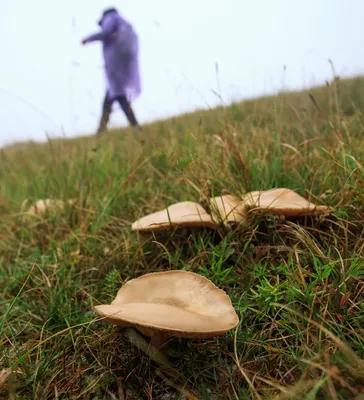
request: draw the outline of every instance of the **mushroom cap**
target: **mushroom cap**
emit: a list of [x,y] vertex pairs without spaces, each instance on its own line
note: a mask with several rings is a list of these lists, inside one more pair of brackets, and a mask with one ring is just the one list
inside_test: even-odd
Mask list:
[[289,216],[307,215],[325,213],[330,209],[327,206],[319,205],[312,203],[292,190],[285,188],[278,188],[265,191],[254,191],[249,193],[244,196],[243,200],[247,208],[254,208],[267,211],[273,214],[277,214]]
[[129,281],[119,290],[117,295],[110,305],[103,305],[95,306],[96,314],[105,317],[107,321],[120,326],[134,326],[143,333],[151,337],[155,331],[163,332],[166,336],[194,337],[210,337],[221,335],[234,328],[238,324],[239,319],[231,303],[229,296],[222,290],[216,287],[211,281],[204,277],[194,273],[181,270],[173,270],[164,272],[150,273]]
[[[29,207],[27,213],[31,215],[39,215],[43,213],[48,210],[63,209],[64,205],[67,203],[71,206],[74,202],[74,200],[70,200],[66,201],[54,199],[39,199],[41,200],[37,200],[35,204]],[[26,202],[23,202],[22,210],[26,206]]]
[[213,213],[217,216],[218,221],[221,220],[224,222],[239,222],[246,219],[246,208],[244,202],[239,198],[235,196],[231,195],[222,195],[224,196],[213,197],[210,199],[211,209]]
[[132,224],[132,230],[144,231],[145,232],[167,230],[177,227],[203,227],[216,228],[217,224],[206,211],[204,208],[197,203],[190,201],[185,201],[174,204],[160,211],[150,214],[139,219]]

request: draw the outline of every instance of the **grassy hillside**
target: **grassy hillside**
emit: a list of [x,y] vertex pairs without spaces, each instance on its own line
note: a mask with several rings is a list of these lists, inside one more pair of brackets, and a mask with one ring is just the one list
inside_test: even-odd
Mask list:
[[[364,387],[364,78],[337,80],[306,92],[281,94],[210,111],[201,111],[146,126],[138,137],[128,130],[111,132],[100,139],[93,137],[14,146],[0,151],[0,399],[176,399],[187,391],[200,399],[359,399]],[[168,359],[169,369],[142,351],[143,337],[99,321],[93,310],[94,305],[110,302],[125,282],[144,273],[182,268],[204,275],[228,293],[240,318],[239,327],[224,336],[207,340],[173,339],[163,353]],[[274,187],[287,187],[315,202],[333,206],[334,212],[326,218],[293,220],[269,217],[252,218],[249,223],[236,228],[168,237],[143,237],[131,231],[130,224],[141,216],[182,200],[199,201],[203,195],[237,194]],[[22,203],[43,198],[77,199],[77,207],[53,214],[32,218],[20,212]]]

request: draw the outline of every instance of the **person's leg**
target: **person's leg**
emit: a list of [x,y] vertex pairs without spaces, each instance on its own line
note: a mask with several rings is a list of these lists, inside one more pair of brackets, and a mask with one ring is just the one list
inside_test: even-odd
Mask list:
[[130,124],[135,128],[139,130],[141,128],[140,127],[137,121],[134,113],[129,102],[126,97],[127,96],[118,96],[117,99]]
[[106,92],[102,107],[102,115],[100,120],[99,127],[97,133],[99,135],[105,132],[107,127],[107,124],[109,120],[112,109],[112,105],[113,101],[110,98],[107,91]]

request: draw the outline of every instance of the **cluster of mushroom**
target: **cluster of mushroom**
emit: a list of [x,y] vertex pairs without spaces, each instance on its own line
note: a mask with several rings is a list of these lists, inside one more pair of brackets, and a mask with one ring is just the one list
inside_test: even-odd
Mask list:
[[136,231],[145,232],[152,232],[164,230],[169,230],[182,227],[203,227],[215,229],[218,227],[220,222],[227,223],[239,223],[245,221],[252,210],[290,217],[316,215],[325,213],[330,209],[326,206],[318,205],[310,202],[292,190],[284,188],[279,188],[266,191],[256,191],[248,193],[241,198],[236,196],[228,195],[210,198],[210,213],[199,204],[191,201],[180,202],[172,205],[160,211],[150,214],[139,219],[132,224],[132,229]]
[[[134,326],[142,333],[151,338],[151,344],[158,348],[164,345],[168,338],[175,337],[205,338],[221,335],[236,327],[239,320],[228,295],[206,278],[191,272],[177,270],[164,272],[147,274],[126,283],[120,290],[110,305],[100,305],[95,307],[96,312],[108,322],[121,326]],[[246,194],[242,199],[229,195],[211,198],[208,212],[198,203],[187,201],[172,205],[162,210],[141,218],[132,224],[132,230],[147,232],[167,230],[183,227],[200,227],[217,228],[220,222],[227,223],[238,223],[244,221],[251,210],[258,210],[288,216],[297,216],[321,214],[329,211],[327,206],[315,205],[291,190],[283,188],[263,192],[257,191]]]
[[[125,327],[132,326],[151,339],[151,344],[158,349],[162,347],[170,337],[207,338],[224,334],[238,325],[239,319],[228,295],[206,278],[197,274],[181,270],[151,273],[128,281],[118,292],[111,304],[94,306],[96,313],[112,324]],[[241,198],[230,195],[210,198],[207,210],[199,204],[191,201],[181,202],[170,206],[165,209],[140,218],[132,224],[132,230],[147,232],[169,230],[182,227],[202,227],[216,229],[220,223],[239,223],[245,221],[252,210],[287,216],[299,216],[323,214],[329,210],[327,206],[313,204],[290,189],[280,188],[267,191],[256,191],[248,193]],[[40,200],[27,211],[31,214],[39,214],[50,208],[63,208],[65,203],[60,201]],[[72,204],[73,199],[67,203]]]
[[[47,212],[62,211],[65,207],[65,205],[72,206],[75,204],[75,200],[72,199],[65,201],[57,199],[41,199],[36,201],[33,205],[28,206],[30,201],[26,200],[22,203],[21,210],[22,212],[26,212],[28,215],[39,216]],[[25,209],[29,206],[27,210]]]

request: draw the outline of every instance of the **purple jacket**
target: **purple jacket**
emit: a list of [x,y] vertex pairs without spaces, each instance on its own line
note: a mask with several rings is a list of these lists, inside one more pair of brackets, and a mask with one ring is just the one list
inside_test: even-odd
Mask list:
[[141,88],[138,56],[139,48],[138,37],[131,24],[124,19],[115,11],[105,15],[100,22],[101,31],[86,38],[86,42],[102,41],[105,72],[107,84],[107,88],[110,98],[114,98],[121,95],[126,95],[129,101],[135,100],[141,94]]

